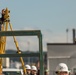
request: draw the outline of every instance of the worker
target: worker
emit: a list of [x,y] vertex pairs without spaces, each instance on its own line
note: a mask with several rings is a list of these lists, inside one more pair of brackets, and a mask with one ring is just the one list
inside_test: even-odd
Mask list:
[[3,23],[5,19],[4,17],[5,13],[5,9],[2,9],[1,18],[0,19],[2,22]]
[[26,66],[25,64],[27,75],[31,75],[31,66],[27,64]]
[[0,24],[0,30],[1,32],[2,25],[4,21],[5,9],[3,9],[1,13]]
[[70,73],[69,69],[68,71],[68,66],[64,63],[58,63],[60,64],[56,67],[56,71],[55,71],[57,75],[69,75]]
[[31,75],[37,75],[37,67],[33,65],[31,68]]
[[49,75],[49,71],[50,70],[46,69],[45,68],[44,75]]

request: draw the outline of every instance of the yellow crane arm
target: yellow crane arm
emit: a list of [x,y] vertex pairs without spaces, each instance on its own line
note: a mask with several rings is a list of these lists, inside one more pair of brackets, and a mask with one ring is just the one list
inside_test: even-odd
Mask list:
[[[6,9],[3,9],[1,15],[2,13],[2,17],[0,19],[0,31],[7,31],[8,30],[8,26],[9,14],[7,7]],[[0,54],[4,54],[5,52],[6,40],[6,36],[1,36],[0,39]],[[2,67],[3,69],[2,63],[2,59],[4,59],[0,57],[0,75],[2,72]]]
[[[14,42],[16,46],[17,50],[17,53],[20,54],[21,54],[21,52],[19,48],[17,40],[16,40],[15,36],[13,36]],[[24,74],[28,73],[26,71],[26,70],[24,62],[22,57],[20,57],[20,61],[21,61]],[[14,31],[12,29],[12,25],[9,23],[11,31]]]
[[[3,9],[2,12],[2,17],[0,19],[0,31],[7,31],[8,29],[8,24],[10,26],[11,32],[12,30],[12,25],[10,23],[9,15],[10,11],[6,8],[7,9]],[[5,52],[6,40],[6,36],[1,36],[0,39],[0,54],[4,54]],[[16,36],[13,36],[14,42],[16,46],[17,50],[17,53],[20,54],[21,54],[21,52],[19,48],[18,43],[15,37]],[[20,61],[21,61],[24,74],[25,75],[26,75],[27,71],[26,73],[26,70],[23,59],[24,58],[20,57]],[[2,58],[0,56],[0,75],[2,72]]]

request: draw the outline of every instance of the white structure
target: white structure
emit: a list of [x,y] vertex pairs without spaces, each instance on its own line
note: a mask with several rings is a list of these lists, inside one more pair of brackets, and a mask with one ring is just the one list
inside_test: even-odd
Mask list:
[[23,75],[23,70],[22,69],[10,68],[3,68],[2,71],[3,71],[3,75]]
[[2,63],[3,67],[9,68],[10,66],[10,58],[3,58]]
[[47,46],[47,63],[49,71],[50,72],[49,75],[55,75],[55,71],[56,67],[59,63],[66,63],[68,66],[71,71],[72,69],[72,72],[76,71],[76,44],[68,43],[48,43]]
[[19,62],[15,62],[15,66],[17,69],[21,67],[23,65]]

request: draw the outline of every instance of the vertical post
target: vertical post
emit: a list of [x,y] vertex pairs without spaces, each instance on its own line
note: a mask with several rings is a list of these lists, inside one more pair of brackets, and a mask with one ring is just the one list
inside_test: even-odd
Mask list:
[[38,35],[39,39],[39,51],[40,63],[40,75],[44,75],[44,71],[43,60],[43,51],[42,47],[43,49],[42,44],[42,35],[41,32],[39,37]]
[[[28,42],[28,50],[30,53],[30,42],[28,40],[27,44]],[[30,55],[28,58],[28,62],[30,65]]]
[[70,30],[66,29],[66,36],[67,34],[66,38],[67,44],[68,42],[68,31]]
[[75,43],[75,29],[73,29],[73,43]]

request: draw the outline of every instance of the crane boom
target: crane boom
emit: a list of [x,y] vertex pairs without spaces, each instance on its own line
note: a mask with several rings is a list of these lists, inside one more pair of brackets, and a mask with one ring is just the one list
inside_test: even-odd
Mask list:
[[[15,37],[16,36],[13,36],[14,42],[16,46],[17,50],[17,53],[20,54],[21,54],[21,52],[19,48],[18,43]],[[24,62],[22,57],[20,57],[20,61],[21,61],[24,74],[26,74],[26,70]],[[9,23],[11,31],[12,31],[12,27],[11,23]]]
[[[12,26],[10,22],[10,15],[9,17],[10,10],[9,12],[8,8],[4,9],[3,8],[1,15],[2,13],[2,17],[0,19],[0,31],[7,31],[8,29],[8,24],[10,27],[11,31],[13,31],[12,28]],[[6,40],[6,36],[1,36],[0,39],[0,54],[5,54]],[[18,43],[15,37],[16,36],[13,36],[14,42],[16,46],[17,50],[17,53],[20,54],[21,54],[21,52],[19,48]],[[24,62],[22,57],[20,57],[20,61],[21,61],[24,75],[26,75],[26,70]],[[2,72],[2,59],[4,59],[0,57],[0,75]]]

